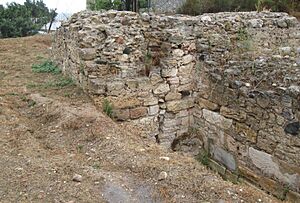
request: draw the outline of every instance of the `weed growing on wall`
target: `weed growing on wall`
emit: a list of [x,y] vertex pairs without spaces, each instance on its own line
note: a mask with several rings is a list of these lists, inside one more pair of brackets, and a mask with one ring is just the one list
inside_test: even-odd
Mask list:
[[105,98],[102,104],[103,112],[111,118],[112,118],[113,114],[113,107],[111,103],[106,99]]
[[197,155],[196,159],[204,165],[207,166],[209,165],[209,153],[205,150],[201,150],[199,154]]

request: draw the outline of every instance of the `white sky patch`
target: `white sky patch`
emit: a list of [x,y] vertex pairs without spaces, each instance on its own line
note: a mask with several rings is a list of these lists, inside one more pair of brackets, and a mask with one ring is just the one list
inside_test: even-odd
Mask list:
[[[86,0],[43,0],[43,1],[47,6],[48,8],[53,9],[57,8],[57,12],[60,13],[73,13],[81,11],[86,9]],[[21,4],[22,4],[26,1],[24,0],[0,0],[0,4],[6,5],[4,4],[14,2]]]

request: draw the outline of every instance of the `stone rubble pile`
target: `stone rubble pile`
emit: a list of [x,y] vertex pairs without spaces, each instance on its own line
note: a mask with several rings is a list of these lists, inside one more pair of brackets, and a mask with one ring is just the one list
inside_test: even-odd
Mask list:
[[[161,144],[169,147],[175,139],[187,133],[191,127],[196,128],[199,134],[199,139],[212,158],[226,167],[223,173],[229,173],[233,176],[243,176],[265,188],[270,188],[271,192],[279,196],[288,191],[279,189],[287,186],[295,192],[300,192],[300,134],[299,130],[300,110],[300,32],[299,21],[285,13],[255,12],[208,14],[195,17],[178,15],[174,16],[109,11],[107,12],[82,12],[76,14],[56,32],[53,47],[53,54],[56,62],[60,64],[64,72],[71,76],[87,92],[97,101],[101,103],[106,99],[113,107],[113,118],[119,121],[129,121],[141,127],[152,138]],[[298,194],[289,192],[290,197]],[[266,178],[259,178],[262,174]]]

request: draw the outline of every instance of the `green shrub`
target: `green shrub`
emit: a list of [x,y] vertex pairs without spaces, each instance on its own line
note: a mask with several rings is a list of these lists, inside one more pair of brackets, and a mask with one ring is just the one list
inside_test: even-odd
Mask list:
[[120,10],[122,6],[122,4],[121,0],[113,0],[115,1],[109,0],[96,0],[93,2],[89,2],[89,6],[91,10],[103,10],[101,9],[108,10],[112,9],[119,10]]
[[36,64],[32,65],[32,71],[38,73],[48,73],[57,74],[61,73],[61,70],[57,67],[59,66],[55,65],[52,61],[47,60],[40,64]]
[[[88,5],[91,10],[111,10],[109,9],[118,10],[131,10],[131,4],[130,0],[125,0],[127,1],[121,0],[97,0],[93,1],[89,1],[88,4]],[[141,8],[147,8],[148,4],[147,0],[138,0],[138,7]]]
[[73,85],[74,83],[74,81],[69,77],[60,77],[59,79],[54,81],[55,82],[51,82],[47,84],[46,85],[46,86],[58,88],[61,88]]
[[261,11],[265,9],[269,9],[272,11],[276,11],[292,13],[296,11],[300,12],[300,5],[299,0],[242,0],[244,1],[238,0],[188,0],[178,9],[178,13],[190,15],[199,15],[205,13],[212,13],[229,11]]
[[209,165],[209,153],[207,151],[203,149],[203,151],[202,149],[198,155],[197,155],[196,159],[204,165],[207,166]]
[[26,0],[24,5],[19,4],[14,2],[9,4],[5,7],[2,5],[0,5],[0,38],[17,37],[21,37],[36,34],[42,27],[44,25],[54,18],[58,14],[53,10],[49,10],[43,2],[42,0],[33,1],[31,0]]

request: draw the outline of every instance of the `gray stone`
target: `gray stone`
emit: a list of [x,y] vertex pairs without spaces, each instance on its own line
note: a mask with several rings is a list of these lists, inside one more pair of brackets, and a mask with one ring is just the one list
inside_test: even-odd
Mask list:
[[156,97],[150,96],[152,97],[148,97],[144,99],[144,105],[146,106],[150,106],[158,104],[158,99]]
[[210,16],[201,16],[200,20],[203,22],[211,22],[212,20]]
[[175,77],[177,75],[178,69],[176,68],[165,68],[163,69],[162,70],[162,77]]
[[223,129],[227,129],[231,128],[232,124],[232,119],[228,119],[216,112],[211,111],[206,109],[203,109],[203,116],[205,120],[212,124],[213,124],[218,127]]
[[282,55],[290,55],[292,51],[292,48],[290,47],[280,47],[279,50]]
[[295,187],[296,186],[300,185],[299,181],[300,175],[298,174],[283,173],[280,169],[280,168],[279,164],[274,161],[275,160],[273,156],[262,151],[257,150],[250,146],[249,151],[249,157],[252,162],[255,166],[256,167],[261,170],[262,173],[270,177],[275,177],[277,178],[284,183],[286,183]]
[[148,110],[148,114],[151,116],[156,115],[158,114],[160,109],[159,106],[160,105],[156,105],[154,106],[150,106]]
[[160,84],[157,88],[153,90],[153,93],[157,95],[165,94],[169,92],[170,90],[170,89],[169,85],[164,83],[165,84]]
[[177,100],[181,99],[181,94],[177,92],[170,92],[165,96],[165,100],[168,101]]
[[96,49],[90,48],[86,48],[84,49],[80,49],[80,56],[82,60],[92,60],[96,58]]
[[216,146],[212,145],[211,148],[210,152],[213,158],[218,161],[224,165],[229,169],[232,171],[235,171],[237,167],[236,161],[233,155],[225,150],[218,146]]
[[248,21],[250,27],[255,28],[262,28],[263,26],[263,20],[261,19],[252,19]]
[[182,58],[183,65],[190,63],[194,60],[194,59],[193,55],[187,55]]
[[173,53],[174,57],[182,57],[184,55],[184,51],[180,49],[177,49],[173,50]]
[[178,112],[185,109],[188,109],[194,106],[194,100],[191,98],[187,99],[183,99],[181,100],[171,101],[167,102],[167,110],[173,112]]
[[159,181],[164,180],[168,177],[168,174],[164,171],[163,171],[159,174],[158,179]]
[[75,174],[72,179],[73,181],[78,182],[82,182],[82,178],[83,179],[81,175],[77,174]]

